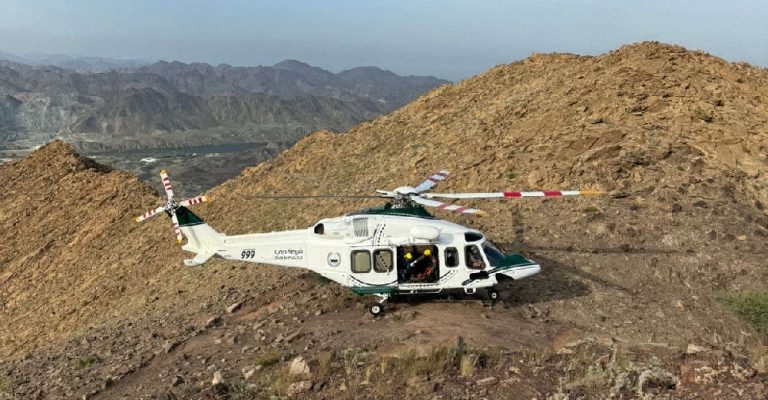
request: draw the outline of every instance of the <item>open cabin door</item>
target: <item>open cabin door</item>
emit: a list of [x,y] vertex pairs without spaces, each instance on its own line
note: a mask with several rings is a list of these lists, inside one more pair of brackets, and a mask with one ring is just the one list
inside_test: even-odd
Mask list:
[[439,251],[437,246],[433,245],[406,245],[397,247],[397,270],[398,282],[403,284],[412,283],[432,283],[437,282],[440,276],[440,272]]

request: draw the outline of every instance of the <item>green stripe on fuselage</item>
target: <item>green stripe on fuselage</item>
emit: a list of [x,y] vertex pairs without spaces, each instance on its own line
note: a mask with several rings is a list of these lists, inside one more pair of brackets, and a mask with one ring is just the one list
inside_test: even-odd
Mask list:
[[396,292],[398,288],[391,286],[352,286],[354,287],[349,287],[352,291],[359,295],[380,294],[391,294]]
[[511,253],[510,254],[506,254],[502,262],[497,267],[502,267],[511,268],[534,264],[531,261],[519,254]]

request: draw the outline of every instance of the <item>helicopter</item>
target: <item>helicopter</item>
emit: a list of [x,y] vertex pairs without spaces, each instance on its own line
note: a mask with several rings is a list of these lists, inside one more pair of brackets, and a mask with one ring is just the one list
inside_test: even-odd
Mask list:
[[376,195],[254,196],[261,199],[354,198],[377,198],[390,200],[382,206],[360,210],[343,216],[323,219],[305,229],[235,235],[228,235],[218,232],[189,210],[190,206],[209,202],[210,198],[204,195],[177,202],[167,172],[163,170],[159,173],[167,196],[167,203],[134,218],[139,223],[163,212],[171,218],[177,242],[181,244],[186,236],[187,242],[182,249],[196,254],[193,258],[183,260],[186,266],[200,266],[216,255],[224,259],[307,269],[350,289],[357,294],[376,296],[379,300],[368,305],[368,311],[376,317],[384,313],[384,303],[393,295],[435,294],[450,290],[460,290],[473,296],[482,288],[493,303],[500,297],[496,287],[501,277],[517,280],[532,276],[542,271],[538,263],[519,254],[504,253],[478,230],[433,217],[425,208],[477,216],[486,215],[482,210],[435,200],[580,196],[599,195],[599,191],[554,191],[463,193],[434,193],[429,191],[450,174],[445,170],[438,171],[417,186],[402,186],[390,191],[376,190]]

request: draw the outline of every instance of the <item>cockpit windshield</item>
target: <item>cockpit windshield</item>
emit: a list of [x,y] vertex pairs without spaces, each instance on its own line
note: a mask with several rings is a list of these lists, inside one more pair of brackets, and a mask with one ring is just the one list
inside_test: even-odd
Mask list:
[[493,245],[490,241],[487,241],[482,244],[482,246],[488,260],[492,266],[500,266],[504,265],[505,255]]

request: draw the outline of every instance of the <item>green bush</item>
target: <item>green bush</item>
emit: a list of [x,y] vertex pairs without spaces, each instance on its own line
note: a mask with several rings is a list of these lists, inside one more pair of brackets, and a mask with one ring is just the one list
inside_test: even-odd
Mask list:
[[84,369],[89,368],[95,364],[100,362],[102,361],[98,356],[94,355],[90,355],[80,359],[78,363],[78,369]]
[[10,391],[11,386],[11,382],[7,380],[3,379],[0,378],[0,393],[6,393]]
[[758,291],[751,291],[728,297],[724,299],[724,303],[740,317],[749,323],[760,333],[768,335],[768,292]]
[[281,360],[282,356],[281,352],[276,351],[272,351],[258,357],[256,360],[256,364],[266,368],[276,364]]

